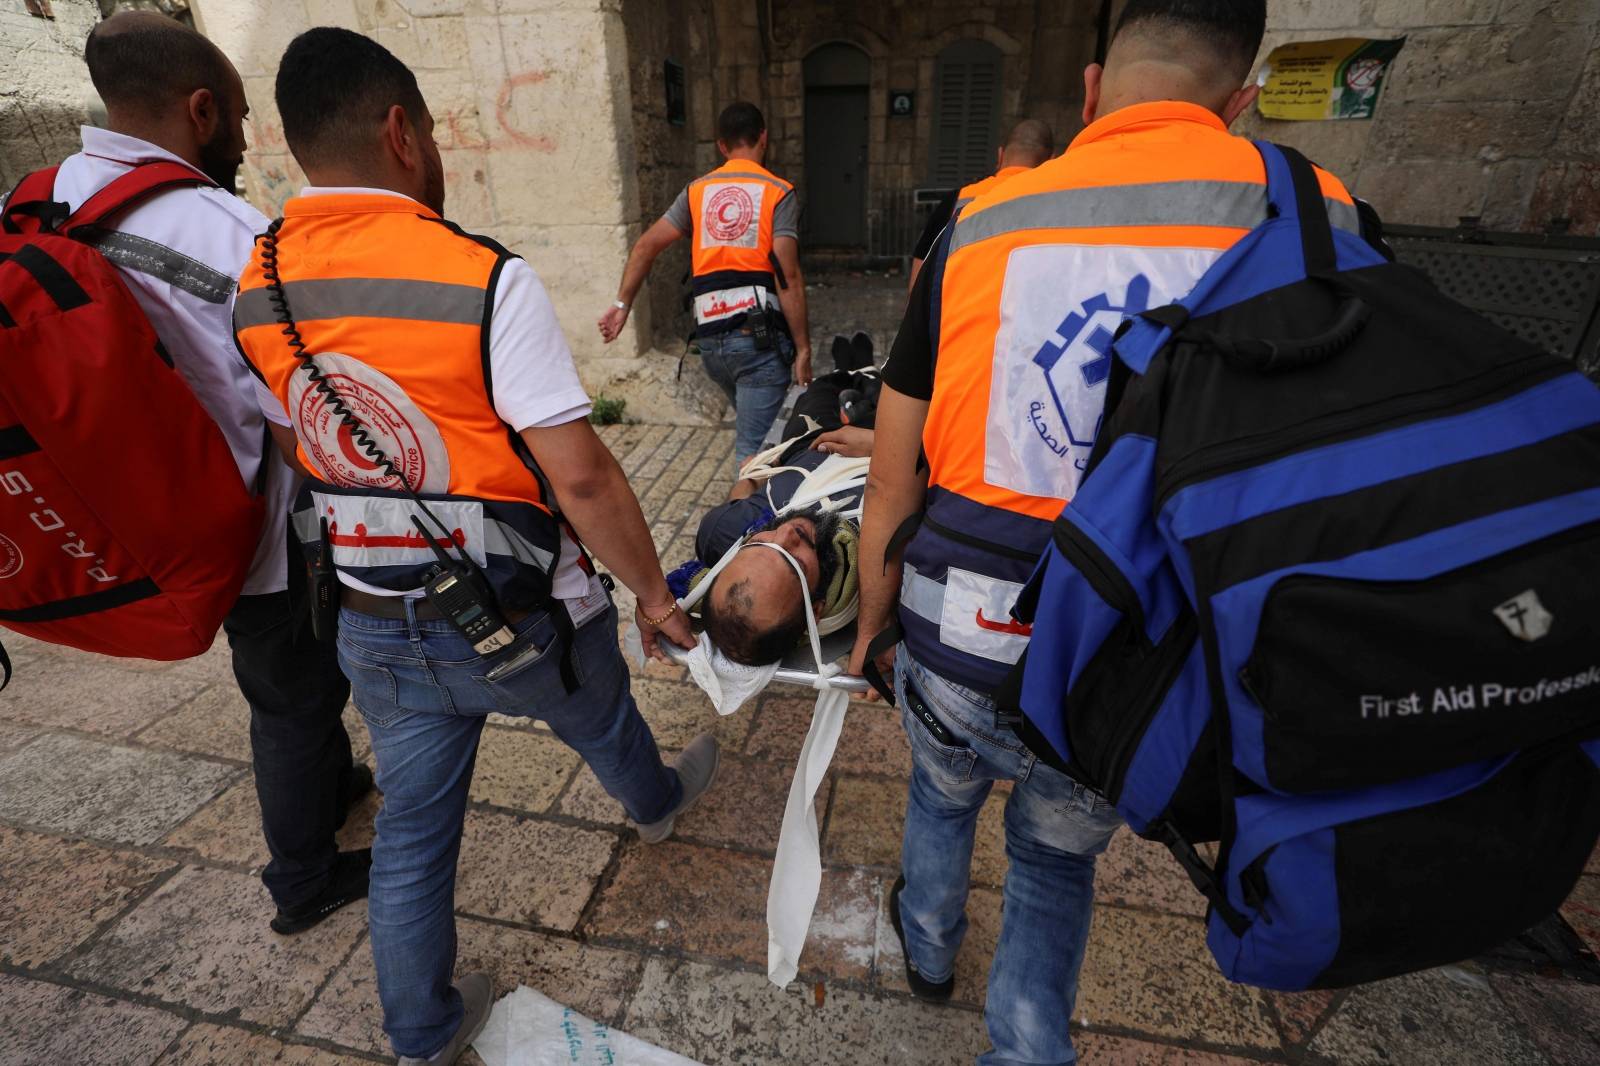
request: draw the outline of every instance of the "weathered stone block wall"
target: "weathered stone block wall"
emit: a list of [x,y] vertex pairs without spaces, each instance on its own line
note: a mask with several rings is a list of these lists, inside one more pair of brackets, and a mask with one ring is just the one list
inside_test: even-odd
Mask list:
[[[623,3],[623,18],[628,44],[629,81],[632,87],[631,115],[639,199],[642,212],[636,232],[653,224],[687,183],[697,176],[697,142],[714,135],[714,116],[706,117],[687,106],[683,125],[669,123],[664,66],[669,59],[683,66],[686,88],[697,80],[696,57],[705,55],[704,37],[709,31],[709,12],[703,5],[684,0]],[[633,312],[634,323],[659,347],[669,350],[682,344],[691,320],[681,309],[684,275],[690,267],[689,242],[679,241],[658,259]],[[613,285],[622,272],[621,262],[615,264]]]
[[1452,227],[1462,216],[1476,216],[1490,229],[1541,231],[1555,218],[1570,219],[1573,234],[1600,235],[1600,4],[1594,0],[1274,0],[1263,55],[1282,42],[1351,36],[1408,38],[1388,77],[1374,119],[1361,121],[1291,122],[1264,120],[1254,111],[1237,125],[1238,132],[1294,144],[1345,179],[1390,222]]
[[[714,143],[714,114],[733,99],[749,99],[764,108],[770,128],[769,166],[796,184],[804,198],[804,57],[822,44],[847,41],[865,51],[870,60],[868,148],[869,191],[904,190],[928,184],[933,132],[936,59],[941,49],[964,38],[991,42],[1002,54],[1001,130],[1021,117],[1036,117],[1050,123],[1062,145],[1081,124],[1082,68],[1095,57],[1097,4],[1092,0],[1043,3],[1036,0],[821,0],[769,3],[763,0],[686,0],[685,7],[709,18],[709,32],[695,36],[698,63],[690,69],[690,93],[697,166],[708,169],[719,162]],[[914,89],[917,113],[911,118],[891,117],[888,108],[890,90]],[[877,208],[869,192],[869,214]]]
[[[1272,0],[1263,57],[1281,42],[1347,36],[1408,36],[1373,120],[1295,123],[1264,120],[1252,110],[1237,131],[1292,143],[1337,172],[1395,222],[1452,226],[1460,216],[1478,216],[1488,228],[1542,230],[1554,218],[1568,218],[1574,234],[1600,234],[1600,3],[1595,0]],[[764,106],[772,129],[772,166],[804,189],[804,56],[820,44],[843,40],[862,47],[870,58],[869,188],[878,191],[925,185],[932,137],[935,56],[942,47],[965,36],[990,41],[1003,52],[1003,124],[1026,115],[1049,121],[1063,145],[1081,128],[1081,70],[1094,56],[1098,0],[785,0],[674,0],[708,29],[693,37],[697,60],[688,71],[697,168],[716,165],[710,122],[721,102],[744,96]],[[887,116],[887,93],[900,87],[917,90],[917,115],[910,120]],[[1123,5],[1112,3],[1112,22]]]
[[79,147],[78,127],[89,120],[91,111],[98,103],[82,59],[84,40],[101,15],[95,0],[53,0],[54,20],[31,16],[21,2],[0,4],[0,196],[29,171],[58,162]]

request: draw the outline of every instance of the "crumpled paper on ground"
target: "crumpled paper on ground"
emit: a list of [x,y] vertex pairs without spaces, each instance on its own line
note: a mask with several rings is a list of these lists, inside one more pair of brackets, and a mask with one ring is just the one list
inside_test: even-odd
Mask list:
[[487,1066],[700,1066],[689,1059],[592,1020],[524,985],[495,1002],[489,1019],[473,1046]]

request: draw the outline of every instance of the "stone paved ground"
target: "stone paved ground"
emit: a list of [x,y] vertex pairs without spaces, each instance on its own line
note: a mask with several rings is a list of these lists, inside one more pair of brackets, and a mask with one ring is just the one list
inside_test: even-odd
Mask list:
[[[819,802],[826,874],[800,981],[782,992],[765,982],[764,904],[767,876],[791,768],[808,723],[809,699],[776,689],[739,714],[720,721],[679,671],[652,664],[635,676],[637,699],[665,749],[677,749],[699,730],[714,729],[727,751],[723,780],[665,845],[644,848],[589,773],[548,731],[501,718],[486,726],[466,827],[457,897],[461,968],[487,968],[502,993],[523,982],[588,1014],[709,1064],[967,1064],[985,1045],[979,1009],[998,927],[1004,867],[1000,795],[986,807],[979,828],[968,940],[958,961],[956,1003],[932,1008],[910,998],[883,902],[896,868],[909,753],[896,718],[879,705],[855,704]],[[283,1063],[304,1066],[379,1060],[384,1052],[363,908],[355,905],[300,938],[280,939],[267,931],[268,901],[257,875],[265,859],[248,762],[247,718],[222,648],[181,664],[130,663],[86,656],[7,637],[19,675],[0,700],[0,1066]],[[1600,1060],[1600,986],[1551,969],[1476,963],[1343,992],[1279,995],[1227,984],[1203,948],[1202,907],[1162,849],[1122,834],[1099,865],[1096,909],[1076,1014],[1085,1061],[1112,1064],[1366,1063],[1586,1066]],[[728,488],[731,431],[628,424],[603,431],[655,521],[655,541],[670,563],[686,558],[696,516]],[[1572,931],[1600,950],[1600,858],[1562,912]],[[376,797],[353,815],[340,840],[349,848],[369,841]],[[366,753],[364,728],[346,711],[359,756]]]

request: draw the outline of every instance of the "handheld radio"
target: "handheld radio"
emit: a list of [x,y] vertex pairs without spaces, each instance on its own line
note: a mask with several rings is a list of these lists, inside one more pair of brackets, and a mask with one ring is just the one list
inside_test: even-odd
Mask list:
[[756,305],[747,315],[755,348],[759,351],[769,350],[773,347],[772,328],[768,311],[760,289],[751,289]]
[[515,635],[502,613],[486,578],[480,570],[453,559],[430,534],[420,518],[414,515],[412,520],[440,561],[423,586],[424,596],[473,646],[480,655],[487,655],[513,644]]
[[308,568],[311,588],[311,622],[313,637],[320,641],[336,640],[339,606],[338,583],[335,568],[332,561],[332,548],[327,517],[323,517],[320,522],[320,538],[315,559]]

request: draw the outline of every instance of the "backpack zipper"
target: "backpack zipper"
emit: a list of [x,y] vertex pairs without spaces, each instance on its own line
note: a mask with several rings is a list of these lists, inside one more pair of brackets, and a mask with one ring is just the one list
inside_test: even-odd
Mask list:
[[[1128,716],[1130,720],[1147,720],[1156,710],[1157,701],[1170,691],[1188,660],[1198,634],[1198,621],[1193,611],[1185,608],[1171,626],[1160,644],[1152,646],[1153,655],[1158,655],[1147,666],[1148,683],[1141,689],[1137,698],[1129,702]],[[1138,743],[1145,736],[1146,729],[1129,729],[1111,753],[1109,779],[1106,783],[1109,797],[1120,797],[1129,766]],[[1141,626],[1137,632],[1141,641],[1148,643]]]
[[1134,622],[1142,638],[1143,630],[1143,611],[1141,602],[1131,582],[1074,523],[1062,519],[1055,523],[1052,536],[1056,549],[1083,574],[1094,590],[1104,601]]
[[1035,563],[1039,560],[1040,552],[1029,552],[1025,550],[997,543],[964,533],[943,525],[925,514],[921,522],[931,530],[947,539],[972,547],[1021,561]]
[[1535,377],[1553,378],[1573,371],[1573,367],[1551,366],[1542,352],[1460,382],[1394,398],[1367,407],[1325,415],[1285,429],[1205,446],[1171,464],[1156,484],[1154,511],[1159,514],[1174,495],[1190,485],[1273,458],[1293,452],[1320,439],[1360,429],[1377,428],[1413,415],[1441,413],[1458,408],[1467,408],[1487,394]]
[[[1146,718],[1151,705],[1168,692],[1186,663],[1198,633],[1198,621],[1193,611],[1185,608],[1159,643],[1152,642],[1146,633],[1142,605],[1131,582],[1076,525],[1058,519],[1052,537],[1057,550],[1083,575],[1097,595],[1126,618],[1138,651],[1150,657],[1144,665],[1145,682],[1134,697],[1126,701],[1126,719],[1136,721]],[[1101,783],[1107,797],[1114,802],[1119,798],[1129,763],[1144,730],[1130,728],[1109,753],[1107,779]]]

